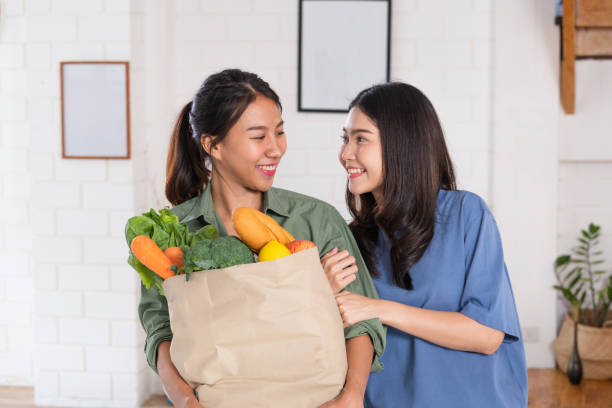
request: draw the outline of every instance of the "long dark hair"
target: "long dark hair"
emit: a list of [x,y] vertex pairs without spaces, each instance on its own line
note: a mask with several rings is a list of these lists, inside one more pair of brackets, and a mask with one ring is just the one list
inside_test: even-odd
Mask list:
[[282,110],[279,97],[264,80],[255,74],[235,69],[227,69],[210,76],[205,80],[192,100],[183,107],[175,124],[170,143],[166,165],[166,177],[165,194],[170,203],[177,205],[202,193],[209,181],[210,175],[210,157],[203,148],[201,141],[203,135],[213,136],[211,147],[221,142],[249,105],[259,94],[273,100]]
[[386,233],[391,243],[391,260],[394,284],[406,289],[413,289],[409,270],[422,256],[433,238],[437,197],[440,189],[455,190],[456,186],[453,166],[446,145],[442,128],[434,108],[428,98],[418,88],[402,83],[388,83],[371,87],[360,92],[348,108],[357,108],[374,121],[380,133],[383,165],[382,203],[376,203],[372,192],[354,196],[347,188],[346,199],[353,220],[350,225],[372,276],[379,276],[374,259],[379,227]]

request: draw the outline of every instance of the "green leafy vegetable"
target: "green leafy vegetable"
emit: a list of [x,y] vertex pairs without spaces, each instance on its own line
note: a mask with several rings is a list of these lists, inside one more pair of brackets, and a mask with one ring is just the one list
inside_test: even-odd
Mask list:
[[184,265],[183,269],[187,275],[186,277],[187,281],[193,271],[225,268],[237,265],[251,263],[255,262],[253,253],[244,243],[234,236],[226,236],[224,237],[211,239],[205,238],[195,243],[184,255]]

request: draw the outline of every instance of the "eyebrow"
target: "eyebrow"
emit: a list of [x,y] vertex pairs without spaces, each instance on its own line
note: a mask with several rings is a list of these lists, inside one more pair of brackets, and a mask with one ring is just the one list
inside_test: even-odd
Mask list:
[[[354,129],[349,133],[353,134],[362,133],[367,133],[374,134],[373,132],[367,129]],[[347,133],[346,128],[343,127],[343,132]]]
[[[246,129],[247,131],[254,130],[264,130],[268,128],[264,125],[259,125],[257,126],[253,126]],[[275,128],[277,128],[283,125],[284,123],[284,121],[280,121],[276,126]]]

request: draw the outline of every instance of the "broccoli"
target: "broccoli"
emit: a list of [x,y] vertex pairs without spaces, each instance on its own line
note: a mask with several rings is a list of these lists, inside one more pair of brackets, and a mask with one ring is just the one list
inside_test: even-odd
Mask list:
[[186,278],[188,280],[191,272],[200,270],[219,269],[241,264],[254,263],[254,256],[250,249],[241,241],[232,235],[213,239],[204,238],[196,243],[188,249],[184,256],[184,264],[183,269],[187,275]]

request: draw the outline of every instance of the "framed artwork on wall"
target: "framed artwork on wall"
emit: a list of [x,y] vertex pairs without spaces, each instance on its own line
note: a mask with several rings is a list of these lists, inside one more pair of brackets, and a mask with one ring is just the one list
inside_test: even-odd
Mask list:
[[298,82],[298,112],[347,112],[348,105],[358,92],[372,85],[389,81],[390,73],[390,44],[391,0],[300,0],[299,9]]
[[130,159],[129,63],[118,61],[89,61],[85,62],[65,61],[60,64],[62,144],[62,157],[66,159]]

